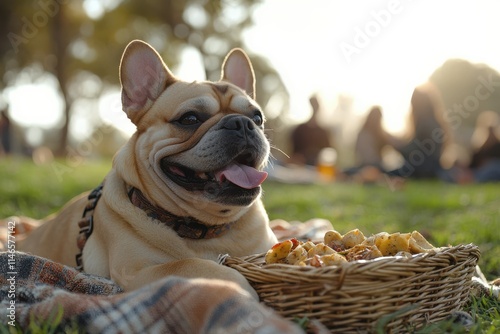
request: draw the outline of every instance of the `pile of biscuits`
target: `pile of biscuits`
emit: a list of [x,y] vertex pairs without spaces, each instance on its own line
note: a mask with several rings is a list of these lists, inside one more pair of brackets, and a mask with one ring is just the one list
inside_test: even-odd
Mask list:
[[338,231],[332,230],[325,233],[324,242],[315,243],[311,241],[303,242],[293,238],[276,244],[265,254],[265,264],[279,263],[303,266],[308,266],[319,267],[340,265],[347,262],[359,260],[370,260],[381,257],[388,256],[395,256],[410,257],[414,254],[428,252],[436,249],[433,245],[428,242],[417,230],[410,233],[392,233],[382,232],[371,236],[367,238],[359,229],[353,229],[342,236]]

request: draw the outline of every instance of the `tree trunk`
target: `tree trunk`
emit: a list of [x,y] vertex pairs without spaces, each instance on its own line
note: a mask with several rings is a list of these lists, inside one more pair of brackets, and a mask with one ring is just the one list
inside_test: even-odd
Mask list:
[[54,71],[59,84],[64,103],[63,125],[61,129],[59,145],[56,151],[56,155],[61,156],[67,152],[70,116],[71,102],[67,90],[66,61],[66,53],[69,43],[68,37],[65,32],[67,27],[65,16],[65,6],[60,6],[59,10],[53,18],[52,32],[53,40],[53,50],[57,60]]

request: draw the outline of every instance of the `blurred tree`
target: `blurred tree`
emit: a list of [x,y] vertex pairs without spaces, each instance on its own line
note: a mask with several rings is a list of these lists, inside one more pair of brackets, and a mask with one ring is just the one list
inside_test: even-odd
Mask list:
[[76,5],[59,5],[64,1],[40,1],[20,0],[15,2],[2,2],[0,10],[2,18],[1,33],[3,37],[0,43],[1,63],[2,87],[16,84],[17,74],[25,68],[33,66],[41,66],[44,71],[31,71],[36,76],[41,76],[45,71],[50,73],[56,77],[64,102],[64,110],[65,120],[62,127],[60,144],[60,150],[64,149],[67,139],[69,116],[72,102],[67,93],[68,83],[71,77],[70,62],[67,52],[72,37],[77,33],[78,26],[84,17],[81,10],[81,6]]
[[[150,0],[118,0],[110,1],[88,0],[17,0],[0,2],[0,33],[3,37],[0,42],[0,88],[14,85],[16,77],[22,70],[33,65],[39,66],[56,77],[65,103],[64,118],[59,141],[58,154],[64,153],[68,145],[68,134],[73,103],[80,98],[97,99],[107,87],[118,85],[118,65],[124,48],[132,39],[142,39],[154,46],[164,58],[168,66],[173,67],[179,63],[182,50],[189,45],[199,51],[204,62],[207,79],[214,80],[219,78],[222,59],[232,47],[242,47],[241,36],[244,29],[252,24],[253,7],[261,1],[250,0],[175,0],[162,1]],[[278,94],[283,102],[278,110],[273,111],[271,120],[278,120],[287,109],[288,94],[278,75],[262,58],[251,55],[258,80],[267,82],[268,89],[259,88],[257,97],[260,104],[265,107],[272,97]]]

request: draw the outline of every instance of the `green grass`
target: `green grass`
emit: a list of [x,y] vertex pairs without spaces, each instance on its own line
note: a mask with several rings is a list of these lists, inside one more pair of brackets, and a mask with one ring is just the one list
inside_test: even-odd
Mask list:
[[429,241],[437,246],[454,245],[462,243],[475,243],[482,252],[480,263],[482,269],[490,279],[500,276],[500,213],[499,184],[471,185],[466,186],[426,181],[413,181],[406,183],[401,190],[391,190],[390,184],[364,185],[349,183],[335,183],[327,185],[288,185],[270,182],[265,184],[263,199],[271,219],[277,218],[304,221],[316,217],[330,220],[334,228],[343,233],[357,227],[367,235],[381,231],[394,232],[409,232],[417,230],[429,237]]
[[[393,190],[391,182],[368,186],[354,183],[336,183],[324,185],[287,185],[268,181],[264,185],[263,201],[271,219],[281,218],[290,221],[294,220],[305,221],[312,218],[324,218],[330,220],[334,228],[342,233],[354,228],[360,228],[366,235],[382,231],[393,232],[399,231],[406,232],[416,230],[423,232],[434,245],[439,246],[450,244],[473,243],[479,246],[482,254],[479,264],[489,280],[500,276],[500,204],[498,184],[476,185],[455,185],[438,182],[407,182],[400,190]],[[111,167],[111,162],[84,162],[75,166],[62,160],[37,167],[27,160],[11,158],[0,160],[0,218],[15,215],[25,215],[36,218],[41,218],[57,210],[76,194],[92,189],[100,183]],[[472,300],[467,309],[475,316],[477,322],[470,333],[494,333],[500,331],[500,301],[482,298]],[[444,322],[424,329],[421,333],[441,333],[446,330],[453,333],[463,333],[463,328]]]
[[111,167],[111,162],[84,162],[75,166],[65,160],[55,161],[46,165],[37,166],[26,160],[17,158],[0,160],[0,217],[5,217],[13,215],[22,215],[37,218],[41,218],[57,210],[70,199],[82,192],[93,189],[100,183]]

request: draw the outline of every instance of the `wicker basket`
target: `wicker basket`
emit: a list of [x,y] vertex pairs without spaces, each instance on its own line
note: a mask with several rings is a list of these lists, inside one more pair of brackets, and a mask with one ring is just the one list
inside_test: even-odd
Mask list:
[[454,311],[460,310],[469,298],[472,277],[480,254],[478,247],[472,244],[441,248],[437,251],[415,255],[410,258],[386,257],[368,261],[349,262],[341,266],[317,268],[278,264],[264,265],[264,253],[242,258],[225,257],[224,264],[237,270],[246,277],[257,292],[263,302],[288,319],[301,318],[317,319],[333,333],[360,333],[373,332],[377,328],[381,328],[385,333],[409,332],[426,324],[444,319]]

